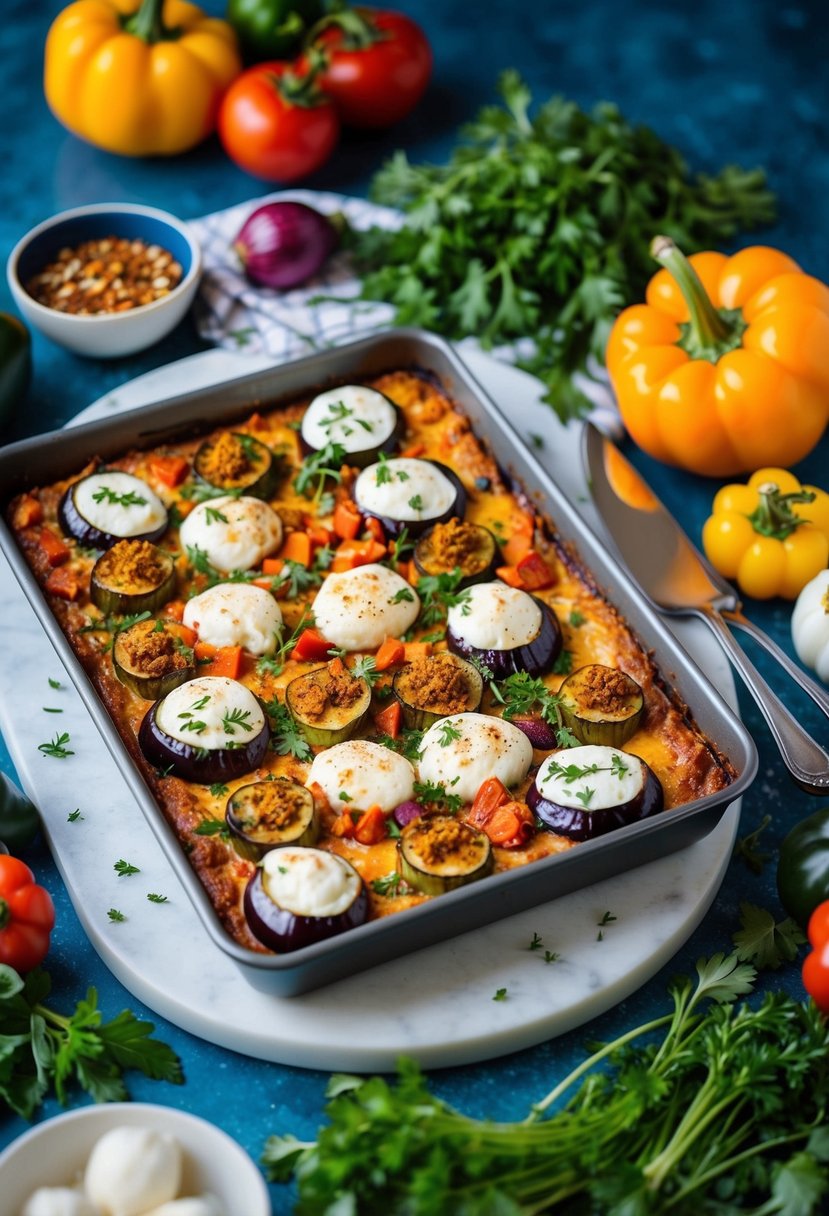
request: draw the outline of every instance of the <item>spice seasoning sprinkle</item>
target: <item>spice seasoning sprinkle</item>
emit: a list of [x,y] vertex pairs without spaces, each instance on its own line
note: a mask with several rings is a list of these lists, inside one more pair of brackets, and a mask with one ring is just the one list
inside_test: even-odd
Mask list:
[[65,247],[56,258],[26,284],[26,290],[38,303],[58,311],[78,315],[89,315],[127,311],[152,302],[170,293],[182,279],[182,268],[168,251],[155,244],[147,245],[143,240],[108,237],[86,241],[74,248]]

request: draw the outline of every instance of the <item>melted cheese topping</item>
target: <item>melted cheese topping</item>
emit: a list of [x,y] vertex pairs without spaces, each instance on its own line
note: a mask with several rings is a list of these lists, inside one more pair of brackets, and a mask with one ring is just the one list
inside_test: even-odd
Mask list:
[[362,385],[346,385],[320,394],[313,399],[302,417],[301,436],[312,449],[321,450],[328,443],[339,443],[348,453],[361,452],[380,446],[390,438],[397,424],[397,414],[391,402],[379,392]]
[[373,805],[379,805],[385,813],[390,813],[398,804],[413,798],[415,771],[406,758],[377,743],[366,740],[351,740],[334,746],[315,756],[306,783],[309,787],[316,783],[321,787],[331,806],[339,811],[366,810]]
[[279,548],[282,542],[283,532],[280,516],[266,503],[251,496],[222,496],[200,504],[185,518],[179,531],[182,547],[198,549],[204,552],[210,564],[220,571],[240,570],[245,571],[258,566],[264,558]]
[[335,646],[351,651],[376,649],[386,637],[398,637],[413,624],[420,610],[420,600],[413,588],[398,574],[379,564],[368,564],[345,572],[330,574],[325,580],[314,602],[313,609],[316,626],[323,636]]
[[426,783],[443,785],[449,793],[459,795],[465,803],[472,803],[483,781],[491,777],[498,777],[507,788],[519,784],[526,776],[532,763],[533,749],[526,735],[516,726],[505,720],[478,713],[464,713],[441,719],[432,725],[423,737],[419,765],[420,780]]
[[432,462],[414,458],[396,458],[370,465],[359,474],[354,486],[354,500],[361,509],[379,517],[409,522],[433,519],[445,514],[454,504],[457,494],[455,485]]
[[276,849],[266,854],[262,864],[262,882],[265,892],[277,906],[298,916],[320,918],[340,915],[348,910],[360,893],[361,879],[352,866],[340,856],[315,849],[296,846]]
[[529,643],[538,635],[542,624],[542,611],[538,603],[526,592],[498,581],[494,581],[471,586],[463,602],[450,608],[447,615],[448,627],[455,636],[465,643],[478,649],[509,650]]
[[[639,757],[609,747],[588,745],[568,749],[553,754],[544,761],[536,777],[536,787],[543,797],[562,806],[590,811],[613,808],[633,800],[643,791],[646,777],[645,769]],[[574,776],[575,772],[583,772],[583,776]]]
[[268,591],[253,584],[217,584],[186,602],[183,615],[183,624],[197,633],[200,640],[217,647],[238,646],[257,656],[273,653],[280,635],[282,624],[282,613],[276,601]]
[[144,481],[134,475],[117,471],[95,473],[76,483],[72,492],[75,507],[84,520],[101,531],[124,539],[154,532],[166,524],[167,512],[163,503]]
[[246,686],[231,678],[204,676],[184,683],[167,695],[156,707],[156,722],[160,729],[171,738],[198,748],[217,750],[243,745],[258,737],[265,724],[265,716],[259,702]]

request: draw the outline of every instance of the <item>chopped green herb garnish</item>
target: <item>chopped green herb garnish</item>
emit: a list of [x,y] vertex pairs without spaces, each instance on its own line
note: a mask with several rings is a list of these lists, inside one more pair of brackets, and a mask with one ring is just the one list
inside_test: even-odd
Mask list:
[[110,908],[107,913],[109,920],[116,923],[126,921],[126,916],[122,912],[114,908]]
[[129,876],[140,872],[140,869],[129,863],[123,859],[121,859],[115,863],[113,868],[119,876]]
[[66,747],[70,740],[70,736],[68,732],[61,732],[54,737],[51,741],[39,744],[37,749],[45,755],[55,758],[65,758],[75,754],[74,751]]
[[68,814],[67,819],[70,822],[76,822],[85,818],[81,813],[80,808],[76,808],[76,809]]
[[146,895],[148,900],[149,901],[156,904],[163,904],[169,901],[166,895],[151,892]]
[[506,986],[501,988],[497,989],[492,999],[495,1001],[501,1001],[506,1000],[507,996],[507,990]]

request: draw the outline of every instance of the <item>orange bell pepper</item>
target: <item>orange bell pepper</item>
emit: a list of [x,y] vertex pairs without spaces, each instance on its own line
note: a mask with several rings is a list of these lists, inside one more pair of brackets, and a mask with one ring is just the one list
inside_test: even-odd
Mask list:
[[669,238],[657,237],[651,253],[663,266],[647,286],[646,303],[626,308],[613,323],[606,352],[606,364],[624,422],[634,442],[656,459],[707,476],[727,476],[769,465],[789,466],[806,456],[818,442],[829,419],[829,287],[807,274],[783,252],[760,246],[746,248],[731,257],[709,251],[686,258]]

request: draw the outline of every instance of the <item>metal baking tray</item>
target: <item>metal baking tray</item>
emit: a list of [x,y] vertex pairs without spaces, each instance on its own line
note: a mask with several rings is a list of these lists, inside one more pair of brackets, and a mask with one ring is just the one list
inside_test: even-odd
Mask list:
[[240,420],[259,404],[278,405],[338,383],[352,382],[397,369],[422,368],[437,376],[449,394],[468,416],[478,437],[496,454],[499,464],[532,498],[565,542],[574,545],[600,588],[604,588],[707,737],[730,762],[738,776],[728,788],[526,866],[489,877],[321,943],[284,955],[259,955],[236,943],[221,925],[207,895],[62,630],[3,518],[0,522],[0,544],[20,584],[216,946],[232,958],[252,985],[282,996],[295,995],[566,894],[685,847],[713,830],[728,805],[746,790],[757,770],[757,754],[749,733],[578,513],[450,346],[435,336],[421,331],[401,329],[380,334],[218,386],[191,392],[129,412],[125,415],[31,438],[0,449],[0,506],[2,514],[15,493],[73,475],[94,455],[107,459],[129,450],[192,437],[215,426]]

